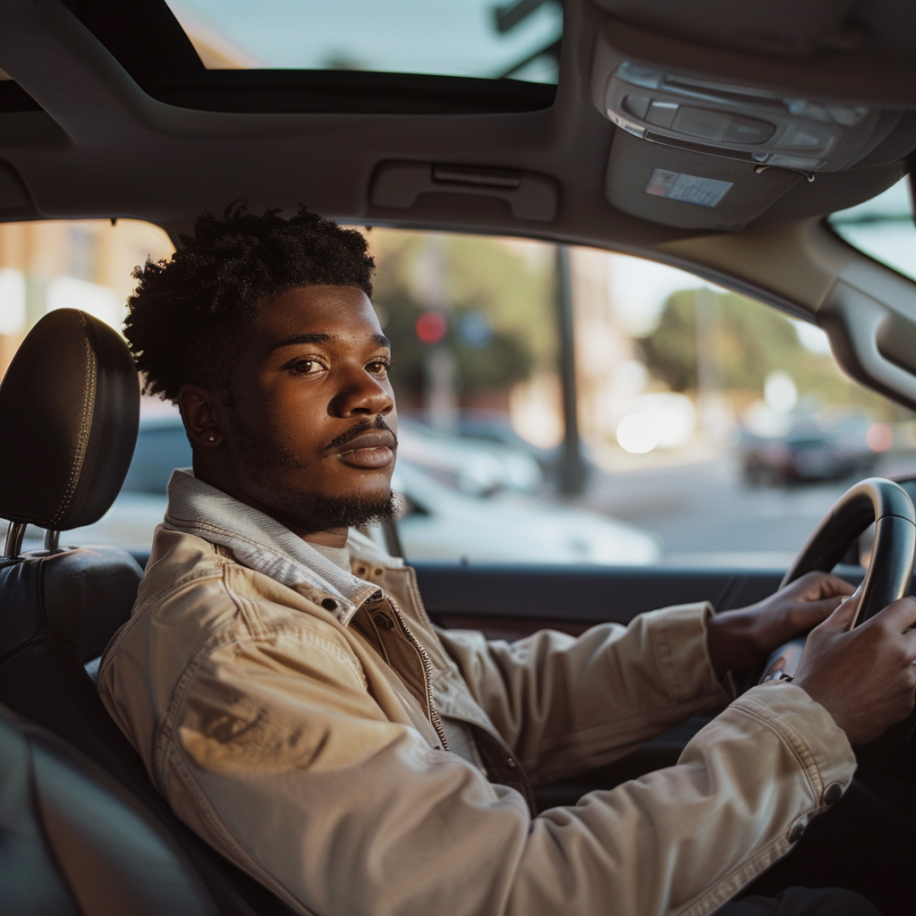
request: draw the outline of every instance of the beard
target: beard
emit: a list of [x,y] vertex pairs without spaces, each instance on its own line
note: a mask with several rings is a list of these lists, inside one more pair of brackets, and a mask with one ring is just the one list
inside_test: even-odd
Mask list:
[[[281,480],[272,472],[281,469],[295,469],[307,472],[308,467],[280,443],[268,441],[254,435],[246,429],[237,414],[233,404],[224,402],[237,446],[240,458],[247,468],[248,475],[271,499],[274,504],[287,507],[288,516],[300,527],[311,532],[316,532],[390,522],[396,519],[400,508],[398,496],[391,490],[386,493],[370,496],[353,495],[333,496],[315,493],[295,486]],[[377,428],[387,428],[383,422],[376,422]]]
[[390,490],[387,494],[376,497],[339,497],[317,496],[312,499],[310,508],[312,516],[318,525],[314,530],[318,531],[342,527],[362,527],[367,525],[384,523],[393,521],[397,516],[399,506],[397,494]]

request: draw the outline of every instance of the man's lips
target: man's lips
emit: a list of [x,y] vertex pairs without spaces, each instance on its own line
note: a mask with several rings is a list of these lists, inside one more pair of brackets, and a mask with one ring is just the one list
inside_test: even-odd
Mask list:
[[386,467],[393,462],[397,443],[395,436],[390,431],[370,430],[357,436],[338,448],[337,455],[342,462],[353,467],[369,469],[380,469]]

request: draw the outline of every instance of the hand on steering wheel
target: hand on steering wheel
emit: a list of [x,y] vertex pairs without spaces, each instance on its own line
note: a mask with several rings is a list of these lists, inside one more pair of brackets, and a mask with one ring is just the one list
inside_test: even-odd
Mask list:
[[774,651],[766,664],[762,681],[778,676],[793,679],[827,709],[854,745],[870,742],[913,709],[916,686],[916,632],[905,632],[916,623],[916,600],[903,597],[910,587],[916,546],[916,515],[909,497],[896,483],[873,477],[858,484],[844,494],[808,540],[783,581],[783,586],[814,570],[830,570],[839,561],[852,541],[873,521],[877,524],[871,560],[860,590],[806,637],[797,637]]
[[810,632],[794,681],[827,709],[854,747],[873,742],[892,725],[906,718],[913,709],[916,690],[916,630],[909,630],[916,622],[916,601],[911,596],[899,599],[853,629],[859,599],[854,597],[841,605],[830,618]]
[[805,634],[827,619],[855,589],[844,580],[825,572],[809,572],[789,584],[784,584],[776,593],[749,607],[715,614],[707,623],[707,644],[711,663],[720,680],[728,673],[756,666],[758,674],[753,680],[756,684],[762,664],[775,647],[782,646],[801,634]]

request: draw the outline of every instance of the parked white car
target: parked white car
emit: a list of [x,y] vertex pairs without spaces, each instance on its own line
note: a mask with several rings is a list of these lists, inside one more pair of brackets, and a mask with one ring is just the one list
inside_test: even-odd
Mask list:
[[469,494],[484,495],[503,489],[529,493],[534,492],[543,484],[543,471],[537,461],[528,451],[503,443],[443,433],[418,420],[401,417],[398,426],[399,460],[406,459],[426,471],[428,475]]
[[658,562],[662,554],[660,542],[653,536],[625,523],[586,510],[569,508],[542,500],[512,496],[474,497],[441,484],[407,462],[399,461],[394,480],[394,487],[405,499],[404,514],[398,525],[405,553],[409,559],[455,559],[475,563],[495,562],[638,565]]

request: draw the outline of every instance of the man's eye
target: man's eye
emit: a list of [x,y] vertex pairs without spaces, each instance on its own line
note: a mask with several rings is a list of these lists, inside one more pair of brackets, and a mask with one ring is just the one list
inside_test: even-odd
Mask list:
[[391,368],[391,362],[384,360],[377,360],[367,365],[367,369],[372,373],[378,375],[387,375]]
[[314,374],[322,369],[321,365],[317,360],[311,359],[300,359],[295,361],[288,365],[289,370],[295,374],[306,375]]

